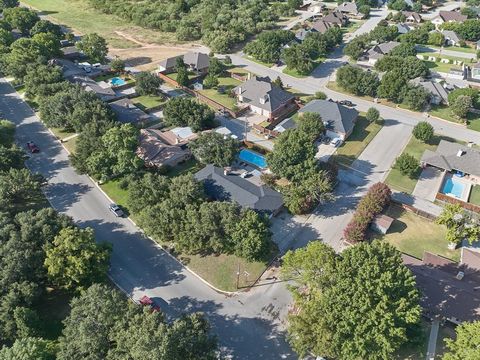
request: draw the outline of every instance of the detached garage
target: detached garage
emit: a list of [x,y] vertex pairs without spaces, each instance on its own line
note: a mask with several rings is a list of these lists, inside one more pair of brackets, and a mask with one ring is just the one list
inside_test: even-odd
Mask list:
[[358,110],[344,106],[332,101],[324,100],[313,100],[304,106],[299,112],[300,117],[305,113],[309,112],[313,113],[317,113],[321,116],[326,128],[326,135],[332,139],[339,138],[345,140],[352,132],[358,117]]

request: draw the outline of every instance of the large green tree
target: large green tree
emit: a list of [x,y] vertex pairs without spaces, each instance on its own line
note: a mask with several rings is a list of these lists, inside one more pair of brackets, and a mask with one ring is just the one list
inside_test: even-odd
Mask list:
[[130,182],[128,186],[128,200],[127,198],[128,208],[134,213],[138,213],[147,208],[155,205],[159,203],[169,196],[169,182],[167,177],[151,173],[146,173],[141,177]]
[[479,347],[480,343],[480,321],[476,321],[472,322],[465,322],[456,327],[456,339],[446,339],[447,352],[443,356],[443,360],[477,360],[480,356],[480,351]]
[[190,149],[191,149],[192,153],[197,160],[204,164],[209,164],[211,163],[217,166],[222,167],[230,165],[234,161],[239,149],[239,145],[238,141],[228,136],[224,136],[215,132],[203,133],[196,139],[188,144]]
[[141,95],[158,95],[159,91],[159,87],[162,82],[160,78],[156,75],[149,72],[141,72],[135,76],[136,83],[135,86],[136,91]]
[[17,339],[11,347],[5,347],[0,350],[0,359],[5,360],[55,360],[55,347],[53,343],[49,341],[39,338],[27,337],[25,338]]
[[6,73],[14,77],[18,81],[22,81],[28,70],[31,66],[36,66],[42,64],[46,64],[48,59],[47,56],[48,54],[45,47],[40,42],[36,41],[32,38],[20,38],[12,44],[10,52],[3,57],[3,68]]
[[176,97],[167,102],[163,111],[165,123],[169,126],[187,126],[191,127],[193,131],[199,131],[213,126],[214,116],[214,112],[207,106],[196,101],[185,97]]
[[30,98],[34,98],[37,94],[40,95],[44,94],[48,85],[53,84],[59,83],[63,81],[63,76],[61,68],[57,66],[39,65],[35,67],[31,67],[27,69],[26,74],[24,78],[25,91],[25,95]]
[[14,140],[15,128],[15,124],[12,122],[4,119],[0,119],[0,145],[2,145],[6,147],[11,147],[9,146],[13,145]]
[[22,169],[15,169],[13,168],[8,171],[0,174],[0,209],[8,211],[12,211],[16,209],[23,209],[38,203],[43,196],[40,189],[40,184],[39,177],[33,174],[28,170],[24,168]]
[[92,62],[96,62],[103,63],[108,53],[108,49],[106,40],[102,37],[95,33],[91,33],[83,36],[80,41],[76,43],[77,48],[83,52]]
[[348,248],[338,255],[329,247],[319,241],[313,241],[306,248],[288,252],[284,257],[282,271],[284,278],[293,280],[294,284],[291,288],[297,311],[289,315],[289,340],[295,350],[303,357],[308,353],[342,359],[390,359],[397,350],[408,341],[411,332],[417,330],[421,314],[419,303],[419,295],[413,274],[404,266],[399,252],[392,246],[386,243],[376,241],[370,244],[364,243]]
[[82,229],[75,227],[62,229],[54,239],[51,245],[48,246],[46,253],[45,265],[47,269],[48,275],[52,282],[62,288],[69,290],[85,288],[95,282],[100,282],[105,280],[107,271],[109,266],[109,259],[111,247],[106,244],[96,244],[95,239],[94,232],[92,228]]
[[8,7],[3,9],[3,17],[6,22],[9,23],[12,28],[20,30],[24,35],[28,35],[30,30],[40,19],[35,11],[29,9],[24,7]]

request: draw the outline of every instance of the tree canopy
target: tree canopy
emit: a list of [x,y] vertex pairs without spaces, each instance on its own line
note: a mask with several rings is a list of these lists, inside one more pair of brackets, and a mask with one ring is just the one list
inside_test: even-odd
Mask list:
[[136,83],[135,84],[136,91],[141,95],[157,95],[159,92],[159,86],[161,85],[162,81],[158,76],[149,72],[141,72],[135,76]]
[[81,40],[76,43],[76,47],[84,53],[92,62],[97,63],[103,63],[108,52],[107,42],[104,38],[95,33],[90,33],[82,36]]
[[446,339],[447,352],[443,356],[443,360],[458,360],[475,359],[479,356],[480,332],[480,321],[476,321],[472,322],[465,322],[456,327],[456,340]]
[[239,149],[239,145],[238,141],[228,136],[224,136],[215,132],[203,133],[196,139],[189,143],[189,147],[196,159],[203,164],[207,164],[211,163],[217,166],[222,167],[230,165],[234,161]]
[[316,355],[345,359],[388,359],[401,346],[407,342],[412,331],[416,330],[420,321],[421,311],[419,304],[419,295],[413,275],[403,264],[400,254],[393,246],[383,242],[375,241],[371,244],[364,243],[348,248],[338,255],[331,248],[319,241],[312,241],[304,248],[289,252],[283,257],[282,273],[284,278],[294,280],[294,284],[291,288],[297,310],[289,316],[289,340],[296,352],[303,356],[310,352]]
[[194,132],[213,127],[214,113],[208,106],[199,103],[195,100],[183,97],[176,97],[167,102],[163,110],[165,124],[168,126],[190,126]]

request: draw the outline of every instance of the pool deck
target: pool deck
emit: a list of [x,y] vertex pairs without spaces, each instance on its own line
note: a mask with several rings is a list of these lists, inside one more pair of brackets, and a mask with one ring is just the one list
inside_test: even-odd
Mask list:
[[443,171],[430,166],[423,169],[418,180],[412,195],[418,198],[421,198],[432,202],[435,200],[437,192],[439,192],[443,183],[443,179],[444,175]]
[[464,186],[462,193],[460,198],[459,198],[452,194],[444,194],[463,201],[468,202],[469,197],[472,186],[472,182],[465,178],[458,177],[453,175],[454,174],[446,173],[443,181],[440,190],[443,190],[443,187],[445,183],[446,180],[450,178],[451,179],[455,182],[463,184]]

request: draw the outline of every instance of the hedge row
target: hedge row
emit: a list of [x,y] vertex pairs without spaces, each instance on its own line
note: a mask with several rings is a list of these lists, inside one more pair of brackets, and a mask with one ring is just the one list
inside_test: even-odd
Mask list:
[[391,197],[391,191],[388,186],[380,182],[373,185],[359,203],[352,220],[347,226],[344,231],[344,237],[347,242],[354,243],[364,241],[367,229],[369,225],[378,214],[382,212],[385,207],[390,203]]

